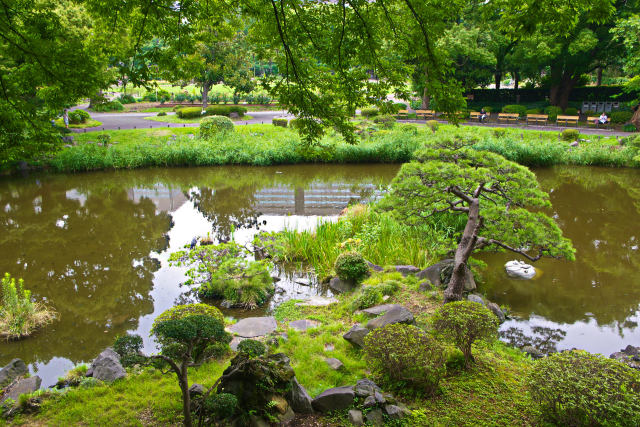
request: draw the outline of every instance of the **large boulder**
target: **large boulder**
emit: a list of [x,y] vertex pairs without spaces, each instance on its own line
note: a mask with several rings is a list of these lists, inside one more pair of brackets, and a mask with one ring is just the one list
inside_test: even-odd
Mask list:
[[126,372],[120,362],[120,357],[112,348],[107,348],[93,361],[87,373],[87,376],[92,376],[97,379],[106,382],[111,382],[126,376]]
[[249,318],[242,319],[228,328],[229,331],[243,338],[252,338],[264,336],[276,330],[277,328],[277,323],[274,317],[251,317]]
[[364,337],[370,332],[369,329],[364,328],[359,325],[354,325],[348,332],[343,335],[343,338],[352,344],[358,347],[364,347]]
[[287,395],[287,399],[291,407],[295,413],[308,414],[313,412],[312,401],[311,397],[303,386],[299,384],[299,383],[295,377],[291,381],[291,387]]
[[0,370],[0,386],[6,385],[11,382],[17,378],[25,375],[28,373],[28,369],[25,363],[20,359],[17,358],[12,360],[5,366]]
[[41,384],[41,378],[37,376],[32,376],[34,377],[24,378],[19,380],[11,385],[5,392],[0,401],[2,403],[11,398],[17,404],[19,396],[23,394],[27,394],[32,393],[39,389]]
[[[415,275],[420,279],[427,279],[435,286],[445,288],[449,283],[452,274],[454,263],[454,259],[445,259],[423,270]],[[466,270],[464,289],[467,292],[473,292],[477,287],[474,279],[473,274],[469,268],[465,266]]]
[[364,423],[363,415],[362,411],[355,409],[349,410],[348,417],[350,424],[356,426],[362,426]]
[[354,388],[355,395],[361,398],[369,396],[375,397],[375,393],[381,393],[381,389],[377,384],[370,380],[365,378],[366,379],[358,379]]
[[635,347],[629,344],[626,348],[614,353],[610,355],[610,358],[618,360],[622,362],[635,369],[640,369],[640,347]]
[[361,312],[369,316],[371,316],[375,317],[385,313],[394,308],[398,307],[402,307],[401,305],[393,304],[383,304],[376,306],[372,307],[361,310]]
[[312,403],[315,410],[321,412],[328,412],[345,409],[351,406],[354,402],[355,394],[352,386],[344,386],[329,389],[324,391],[315,398]]
[[526,280],[531,279],[536,276],[536,269],[532,266],[521,261],[516,260],[512,260],[505,264],[505,270],[508,276],[514,278]]
[[506,319],[506,317],[504,313],[497,304],[493,302],[487,301],[486,305],[491,311],[498,319],[499,323],[504,323]]
[[343,293],[352,291],[355,287],[355,283],[351,281],[347,281],[343,280],[338,277],[333,277],[329,283],[329,288],[336,293]]
[[400,323],[411,324],[415,323],[413,314],[406,308],[402,306],[397,306],[384,313],[384,315],[371,320],[366,325],[367,329],[371,330],[376,328],[383,327],[390,324]]
[[412,265],[395,265],[395,270],[405,276],[412,274],[416,274],[420,272],[419,268]]

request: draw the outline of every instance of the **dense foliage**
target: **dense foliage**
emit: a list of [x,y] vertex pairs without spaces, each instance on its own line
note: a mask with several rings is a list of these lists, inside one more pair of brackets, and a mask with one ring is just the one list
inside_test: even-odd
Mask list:
[[258,357],[265,353],[266,349],[265,345],[261,342],[256,340],[250,339],[246,339],[241,341],[238,345],[237,350],[238,352],[242,352],[250,357]]
[[479,340],[489,340],[497,337],[498,322],[496,316],[488,309],[479,303],[466,301],[458,301],[447,304],[439,309],[433,316],[431,320],[432,326],[438,335],[451,342],[464,354],[466,368],[469,368],[474,360],[472,352],[472,345]]
[[527,380],[532,400],[539,405],[544,420],[558,425],[573,426],[598,426],[602,425],[635,426],[640,425],[640,373],[618,361],[581,351],[564,351],[537,361]]
[[113,349],[120,357],[121,364],[126,367],[134,365],[145,361],[146,357],[142,356],[141,351],[143,347],[143,342],[142,337],[135,335],[128,334],[117,338],[113,345]]
[[446,370],[445,365],[446,356],[443,346],[416,326],[400,324],[392,324],[384,327],[375,329],[365,336],[365,354],[375,373],[397,388],[411,386],[419,389],[429,395],[433,395],[438,389],[438,385]]
[[200,137],[203,139],[209,139],[213,137],[218,134],[223,133],[233,132],[234,128],[233,122],[227,117],[214,115],[214,116],[205,117],[200,123],[199,127]]
[[350,281],[357,283],[363,280],[368,275],[369,271],[368,265],[360,253],[352,251],[342,253],[338,256],[335,262],[334,268],[339,278],[346,281]]

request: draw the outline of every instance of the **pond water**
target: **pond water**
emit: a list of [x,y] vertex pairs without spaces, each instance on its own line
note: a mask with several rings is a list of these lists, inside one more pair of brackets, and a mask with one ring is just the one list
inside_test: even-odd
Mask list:
[[[76,364],[90,361],[103,349],[113,343],[116,336],[132,331],[143,336],[146,352],[155,350],[148,335],[153,319],[169,307],[192,300],[187,288],[179,286],[185,270],[167,265],[169,254],[208,232],[217,239],[233,237],[241,243],[249,242],[258,230],[274,231],[288,227],[313,228],[320,218],[334,218],[350,203],[375,199],[398,171],[399,165],[300,165],[258,168],[238,167],[144,170],[64,175],[39,175],[0,179],[0,270],[22,278],[37,300],[45,299],[59,314],[58,321],[24,340],[0,343],[0,367],[15,357],[24,359],[47,387]],[[492,301],[509,306],[514,317],[501,328],[511,336],[538,337],[541,342],[564,348],[576,347],[607,354],[640,341],[640,274],[640,241],[640,171],[591,168],[555,168],[536,171],[543,187],[551,192],[552,210],[567,236],[575,243],[577,261],[542,260],[535,263],[542,273],[535,281],[519,281],[507,278],[502,265],[515,256],[501,253],[481,256],[490,266],[484,273],[481,289]],[[286,289],[285,294],[273,297],[270,307],[285,298],[301,298],[321,292],[317,287],[297,285],[292,277],[286,277],[279,285]],[[248,313],[225,311],[235,317]]]

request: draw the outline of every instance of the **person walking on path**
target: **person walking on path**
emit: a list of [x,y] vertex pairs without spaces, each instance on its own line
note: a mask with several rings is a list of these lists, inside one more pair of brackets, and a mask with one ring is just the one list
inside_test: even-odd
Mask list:
[[66,128],[70,127],[69,126],[69,119],[68,110],[66,109],[64,109],[63,114],[63,120]]

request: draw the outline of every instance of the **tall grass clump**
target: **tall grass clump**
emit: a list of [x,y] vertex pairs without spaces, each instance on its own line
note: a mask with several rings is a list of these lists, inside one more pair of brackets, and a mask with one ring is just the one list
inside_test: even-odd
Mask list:
[[44,326],[52,321],[55,317],[55,312],[48,308],[44,304],[31,301],[31,292],[23,287],[24,282],[21,278],[17,281],[6,272],[2,280],[2,304],[0,307],[0,336],[9,339],[15,339],[27,336],[40,327]]

